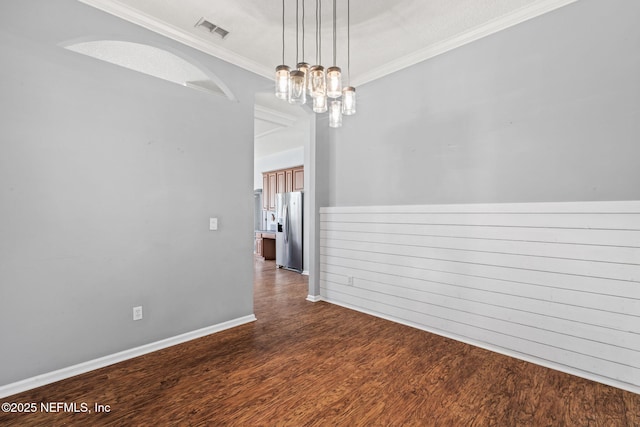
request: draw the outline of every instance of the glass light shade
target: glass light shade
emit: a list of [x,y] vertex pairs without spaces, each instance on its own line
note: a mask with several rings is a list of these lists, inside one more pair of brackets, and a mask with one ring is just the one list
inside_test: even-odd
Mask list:
[[286,65],[280,65],[276,67],[275,86],[275,96],[281,99],[287,100],[289,95],[289,82],[290,68]]
[[304,62],[301,62],[296,65],[297,70],[304,72],[305,76],[305,80],[307,76],[309,71],[310,66],[308,63]]
[[326,78],[327,96],[331,98],[339,98],[342,94],[341,68],[333,66],[327,69]]
[[327,97],[325,96],[318,96],[313,98],[313,111],[317,113],[323,113],[327,111]]
[[342,126],[342,105],[341,101],[337,100],[330,103],[329,114],[329,126],[333,128],[337,128]]
[[306,98],[308,98],[311,96],[310,93],[309,81],[310,73],[310,65],[305,62],[301,62],[297,64],[297,70],[304,72],[305,78],[304,76],[305,82],[304,81],[305,86]]
[[295,70],[290,72],[289,86],[289,95],[288,99],[289,103],[294,104],[303,104],[306,102],[305,73],[299,70]]
[[310,68],[309,83],[309,92],[310,96],[315,97],[322,96],[326,96],[326,81],[324,69],[321,65],[315,65]]
[[342,94],[342,103],[343,111],[342,111],[344,115],[354,115],[356,112],[356,92],[354,87],[348,86],[343,89]]
[[307,71],[307,94],[312,97],[313,96],[312,91],[312,73],[318,65],[313,65],[315,66],[310,66],[308,70]]

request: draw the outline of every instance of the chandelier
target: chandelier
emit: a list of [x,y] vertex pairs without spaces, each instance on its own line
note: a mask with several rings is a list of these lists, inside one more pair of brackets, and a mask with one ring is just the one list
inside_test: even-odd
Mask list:
[[[347,75],[346,84],[343,88],[341,68],[336,65],[336,0],[333,0],[333,65],[325,69],[321,64],[321,59],[322,0],[315,0],[316,11],[315,16],[315,31],[316,65],[311,66],[304,61],[305,35],[305,0],[301,0],[296,0],[296,68],[292,70],[289,66],[285,65],[285,0],[282,0],[282,65],[276,66],[275,87],[275,96],[292,104],[302,105],[309,102],[314,112],[319,113],[329,112],[329,126],[335,128],[342,126],[342,115],[353,115],[356,111],[356,95],[355,88],[350,85],[350,1],[347,0]],[[302,61],[298,63],[299,31],[299,2],[302,1]]]

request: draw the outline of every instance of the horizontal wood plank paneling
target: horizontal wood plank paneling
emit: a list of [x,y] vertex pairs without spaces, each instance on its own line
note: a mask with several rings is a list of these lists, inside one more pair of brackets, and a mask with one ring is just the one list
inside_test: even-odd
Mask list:
[[383,264],[374,268],[385,268],[389,271],[393,271],[397,267],[405,267],[413,270],[415,274],[419,275],[423,274],[422,270],[431,271],[435,273],[451,273],[490,278],[501,280],[561,288],[607,295],[614,295],[626,298],[640,298],[640,290],[636,282],[623,281],[579,275],[570,275],[551,272],[510,268],[436,260],[429,260],[381,254],[363,254],[330,248],[325,248],[325,254],[344,261],[340,261],[349,265],[360,266],[364,270],[366,265],[374,264]]
[[586,235],[579,229],[563,229],[500,227],[440,225],[410,224],[393,224],[342,222],[324,222],[325,231],[344,231],[400,235],[458,238],[469,239],[479,239],[487,241],[497,240],[506,241],[554,242],[558,243],[595,245],[599,246],[632,247],[637,248],[640,244],[640,230],[607,230],[593,229]]
[[394,224],[454,225],[475,226],[546,228],[573,228],[619,230],[638,230],[636,222],[636,214],[628,213],[587,214],[553,213],[544,214],[540,213],[531,214],[521,213],[457,213],[453,212],[433,213],[419,213],[326,213],[326,220],[337,222],[356,222]]
[[[324,247],[351,252],[376,255],[380,254],[440,261],[449,261],[461,263],[486,265],[538,271],[550,271],[558,273],[613,279],[623,281],[640,282],[640,265],[634,264],[563,258],[548,256],[538,256],[491,252],[474,250],[463,250],[417,246],[350,241],[334,239],[330,242],[323,238]],[[518,250],[515,244],[513,250]],[[554,250],[550,246],[549,251]]]
[[[445,296],[509,308],[527,305],[527,311],[520,312],[542,316],[547,320],[555,324],[560,321],[573,322],[573,327],[584,328],[592,332],[596,328],[602,329],[604,334],[610,334],[611,330],[632,333],[628,335],[611,335],[606,338],[621,345],[640,350],[640,327],[637,322],[629,323],[629,316],[623,313],[612,311],[618,299],[606,300],[608,310],[601,308],[596,308],[599,312],[597,323],[584,318],[593,315],[593,307],[597,306],[597,302],[603,300],[602,296],[592,295],[587,302],[590,307],[581,306],[576,306],[576,302],[567,298],[563,302],[560,298],[554,300],[555,293],[535,294],[536,288],[522,289],[527,292],[519,292],[519,288],[513,288],[510,293],[505,289],[500,292],[492,288],[493,283],[497,289],[499,283],[488,281],[481,285],[484,289],[479,287],[474,288],[472,282],[477,279],[470,279],[468,286],[436,282],[365,271],[359,271],[355,287],[365,287],[365,283],[372,282],[388,285],[396,287],[395,294],[417,291],[433,295]],[[327,272],[323,273],[326,280],[338,284],[348,284],[344,275],[352,273],[331,265],[323,264]]]
[[567,367],[567,371],[640,386],[640,201],[623,202],[597,202],[363,207],[321,208],[321,294],[326,300],[401,321],[421,328],[501,350],[506,353]]
[[580,244],[562,244],[539,241],[496,239],[495,232],[492,240],[489,236],[483,238],[447,237],[411,234],[400,234],[325,230],[325,238],[352,242],[388,244],[410,246],[507,254],[516,254],[543,257],[549,257],[550,245],[553,245],[554,256],[558,258],[617,263],[637,263],[640,258],[640,248],[608,245]]

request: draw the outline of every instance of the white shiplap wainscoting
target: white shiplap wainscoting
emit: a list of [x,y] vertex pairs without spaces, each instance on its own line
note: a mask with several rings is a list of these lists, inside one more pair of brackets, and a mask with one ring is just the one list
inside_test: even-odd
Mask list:
[[594,202],[336,207],[321,209],[320,277],[321,295],[324,300],[563,371],[635,392],[640,394],[640,201]]

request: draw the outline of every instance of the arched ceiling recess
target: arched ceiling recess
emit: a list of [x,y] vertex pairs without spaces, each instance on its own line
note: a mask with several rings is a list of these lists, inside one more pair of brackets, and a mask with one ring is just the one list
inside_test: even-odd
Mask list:
[[177,54],[155,46],[129,41],[99,39],[101,40],[91,40],[73,41],[61,44],[66,49],[152,76],[194,89],[217,95],[221,95],[231,100],[235,100],[235,96],[221,80],[210,71]]

